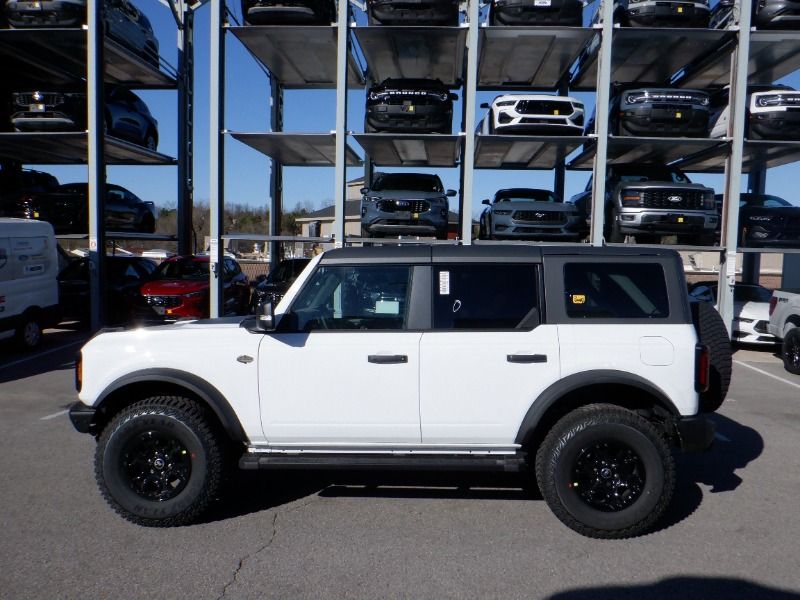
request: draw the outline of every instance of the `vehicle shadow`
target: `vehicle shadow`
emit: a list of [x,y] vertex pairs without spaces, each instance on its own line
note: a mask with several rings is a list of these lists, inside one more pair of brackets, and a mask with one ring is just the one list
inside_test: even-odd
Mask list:
[[45,331],[42,344],[36,351],[28,352],[20,351],[11,344],[3,345],[0,349],[0,384],[54,371],[73,369],[76,355],[82,344],[89,338],[86,331],[59,328]]
[[710,598],[746,598],[750,600],[800,600],[800,594],[792,591],[769,587],[744,579],[731,578],[686,576],[668,578],[651,584],[590,587],[564,591],[548,596],[546,600],[617,600],[646,598],[650,600],[682,598],[680,600],[706,600]]

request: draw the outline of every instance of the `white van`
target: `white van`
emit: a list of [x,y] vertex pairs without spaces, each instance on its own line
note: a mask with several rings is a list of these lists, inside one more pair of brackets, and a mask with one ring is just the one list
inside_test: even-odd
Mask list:
[[59,271],[57,245],[52,226],[46,222],[24,219],[0,218],[0,340],[15,337],[22,346],[29,349],[34,348],[41,343],[43,329],[57,324],[59,320],[58,291],[57,275]]

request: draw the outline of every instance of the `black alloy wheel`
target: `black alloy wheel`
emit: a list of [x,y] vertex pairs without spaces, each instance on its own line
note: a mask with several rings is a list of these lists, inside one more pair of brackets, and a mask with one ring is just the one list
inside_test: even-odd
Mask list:
[[571,487],[576,490],[580,498],[588,505],[603,512],[617,512],[629,507],[641,496],[646,480],[646,471],[641,458],[630,446],[611,440],[602,440],[586,446],[581,450],[573,466]]
[[169,436],[158,430],[146,430],[130,439],[123,449],[121,459],[121,474],[127,486],[145,500],[160,502],[175,498],[184,490],[190,478],[192,470],[191,457],[187,448],[179,439]]
[[800,328],[792,328],[785,336],[782,347],[782,357],[784,362],[784,366],[787,371],[791,373],[800,375]]

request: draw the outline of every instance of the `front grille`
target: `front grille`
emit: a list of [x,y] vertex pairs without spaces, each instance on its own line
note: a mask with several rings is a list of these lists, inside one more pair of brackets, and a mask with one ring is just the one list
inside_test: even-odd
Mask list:
[[[670,209],[678,209],[703,210],[703,192],[691,190],[647,190],[642,192],[642,200],[643,206],[647,208]],[[675,202],[674,198],[681,198]]]
[[520,211],[522,210],[513,212],[513,219],[517,221],[557,223],[562,223],[566,221],[566,213],[551,211]]
[[38,99],[34,98],[34,92],[29,92],[27,93],[18,93],[14,95],[15,104],[26,107],[35,104],[42,104],[51,106],[63,104],[64,102],[64,98],[63,94],[57,93],[38,93]]
[[430,210],[430,202],[425,200],[382,200],[377,203],[378,210],[382,212],[387,212],[391,213],[396,212],[403,212],[422,213]]
[[442,105],[445,101],[440,98],[438,94],[421,91],[404,91],[390,91],[381,93],[379,98],[376,99],[376,104],[401,105],[407,102],[417,106],[432,105]]
[[174,308],[179,306],[182,304],[182,300],[180,296],[147,296],[146,301],[149,306],[155,306],[167,308]]
[[528,101],[519,101],[516,105],[517,113],[524,114],[552,115],[558,113],[562,115],[569,115],[573,113],[573,109],[571,104],[566,102],[554,101],[526,100]]
[[520,119],[520,123],[525,124],[538,124],[561,125],[567,125],[567,118],[555,118],[557,119],[549,118],[550,119],[542,118],[536,118],[524,117]]

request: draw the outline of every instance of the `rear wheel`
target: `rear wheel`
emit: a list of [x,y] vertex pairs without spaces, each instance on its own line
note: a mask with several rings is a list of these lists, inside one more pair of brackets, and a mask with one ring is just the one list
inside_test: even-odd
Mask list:
[[791,373],[800,375],[800,328],[793,328],[787,332],[784,338],[782,346],[782,356],[785,369]]
[[103,496],[113,509],[126,519],[139,525],[164,527],[188,524],[196,520],[206,509],[219,490],[222,474],[223,456],[220,441],[207,420],[201,407],[187,398],[171,396],[156,396],[141,401],[120,412],[105,429],[100,436],[95,455],[95,475]]
[[29,312],[24,314],[20,323],[16,331],[16,339],[18,344],[25,350],[31,350],[35,349],[41,344],[42,338],[42,324],[36,312]]
[[627,538],[645,533],[657,522],[669,504],[675,487],[674,461],[666,441],[653,425],[636,414],[620,407],[604,404],[595,404],[578,409],[566,415],[549,432],[536,454],[536,476],[544,499],[559,520],[582,535],[595,538]]

